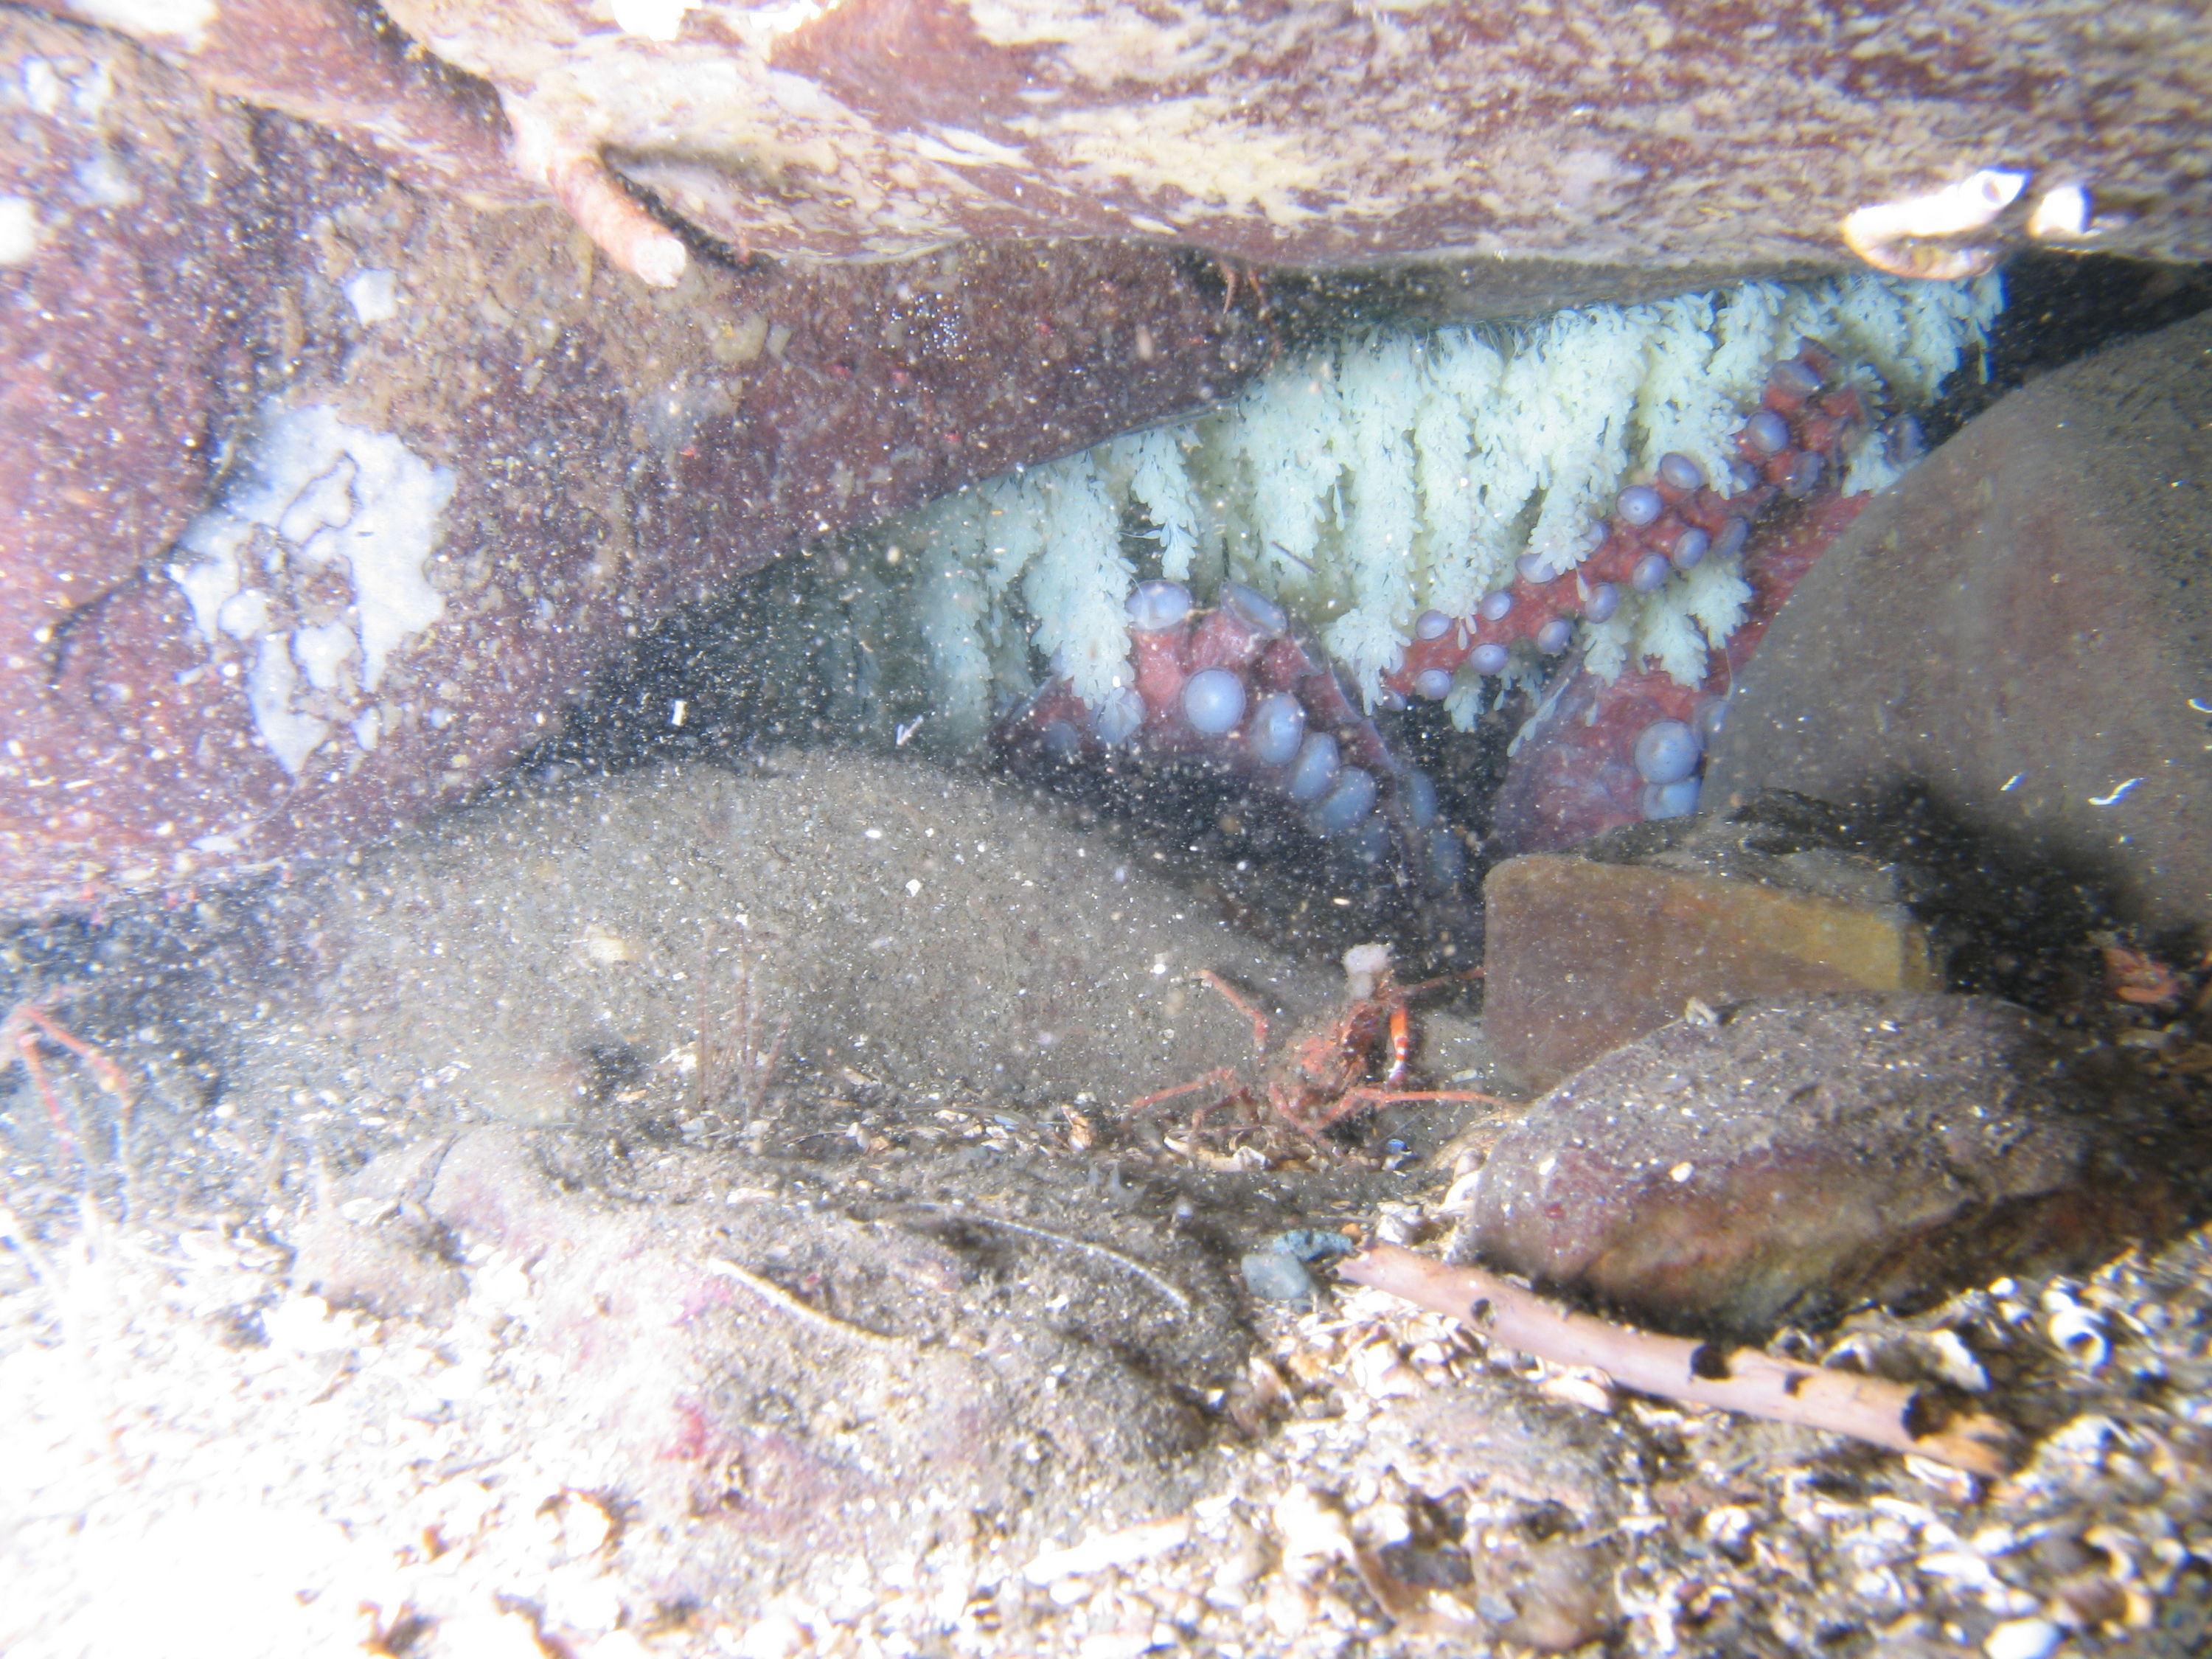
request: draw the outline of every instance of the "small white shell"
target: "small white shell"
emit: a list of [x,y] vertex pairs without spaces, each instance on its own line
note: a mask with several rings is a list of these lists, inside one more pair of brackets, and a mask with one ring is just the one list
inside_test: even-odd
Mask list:
[[2046,1317],[2045,1328],[2050,1340],[2081,1369],[2091,1373],[2100,1369],[2109,1357],[2110,1348],[2100,1316],[2078,1304],[2063,1291],[2047,1291],[2042,1299]]
[[1440,1203],[1439,1208],[1445,1212],[1462,1212],[1473,1210],[1480,1188],[1482,1170],[1478,1167],[1457,1176],[1453,1182]]
[[2081,184],[2067,184],[2047,191],[2039,199],[2027,225],[2029,236],[2039,240],[2067,240],[2081,239],[2092,234],[2092,207],[2089,191]]
[[1309,1564],[1323,1559],[1352,1560],[1356,1550],[1345,1516],[1304,1484],[1292,1485],[1273,1507],[1270,1516],[1279,1539],[1285,1567],[1294,1573]]
[[1378,1341],[1358,1349],[1352,1355],[1349,1367],[1356,1382],[1367,1395],[1377,1400],[1417,1395],[1424,1392],[1424,1385],[1416,1373],[1403,1362],[1393,1344]]
[[1539,1386],[1540,1393],[1600,1415],[1611,1415],[1616,1403],[1613,1390],[1595,1377],[1583,1372],[1564,1372],[1547,1377]]
[[1942,1380],[1971,1394],[1988,1393],[1990,1384],[1984,1369],[1954,1330],[1941,1329],[1926,1334],[1924,1343]]
[[636,961],[638,954],[636,948],[631,942],[596,921],[586,924],[580,937],[572,942],[572,948],[580,959],[595,967],[605,968]]

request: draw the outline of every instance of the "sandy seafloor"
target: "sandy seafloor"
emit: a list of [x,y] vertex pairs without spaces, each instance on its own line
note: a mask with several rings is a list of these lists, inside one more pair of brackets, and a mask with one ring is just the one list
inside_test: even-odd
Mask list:
[[[2078,1280],[1999,1281],[1908,1319],[1867,1313],[1790,1350],[1972,1392],[2033,1439],[2020,1471],[1994,1483],[1808,1431],[1677,1409],[1504,1351],[1373,1291],[1328,1290],[1310,1304],[1254,1300],[1237,1261],[1288,1226],[1342,1226],[1437,1244],[1472,1104],[1401,1110],[1350,1152],[1263,1127],[1187,1139],[1172,1109],[1132,1120],[1126,1101],[1249,1056],[1249,1029],[1189,975],[1228,972],[1292,1018],[1329,1008],[1335,975],[1236,936],[1110,830],[916,765],[823,754],[773,757],[741,776],[701,763],[517,793],[333,868],[12,951],[18,976],[74,979],[60,1014],[132,1072],[126,1114],[67,1055],[48,1049],[66,1143],[16,1066],[5,1098],[7,1249],[0,1254],[0,1651],[18,1656],[1041,1654],[2199,1654],[2212,1633],[2212,1243],[2203,1233]],[[1486,1082],[1479,1017],[1456,1007],[1428,1021],[1431,1074]]]

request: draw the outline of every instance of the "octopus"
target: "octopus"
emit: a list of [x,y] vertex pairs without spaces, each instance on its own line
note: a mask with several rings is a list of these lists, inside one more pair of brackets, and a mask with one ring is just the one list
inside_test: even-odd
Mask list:
[[[520,753],[639,627],[815,535],[1229,392],[1280,328],[1266,300],[1356,271],[1416,317],[1458,320],[1679,292],[1746,274],[1877,265],[1954,276],[2029,244],[2191,260],[2212,256],[2212,186],[2194,160],[2212,50],[2187,21],[2137,0],[2085,24],[2056,4],[1957,10],[1940,59],[1890,21],[1786,6],[1753,44],[1723,9],[1266,12],[1202,3],[1159,15],[1101,0],[1073,12],[915,0],[761,8],[653,0],[548,0],[527,9],[408,0],[370,15],[340,0],[202,0],[156,9],[56,0],[13,27],[24,193],[0,204],[0,276],[32,298],[6,383],[27,434],[78,432],[11,484],[24,529],[0,554],[14,604],[0,700],[25,751],[0,767],[0,887],[10,908],[49,908],[343,848],[451,801]],[[375,432],[456,481],[447,518],[544,540],[524,575],[455,536],[438,562],[502,574],[450,593],[414,653],[425,694],[400,712],[362,709],[329,653],[291,666],[267,650],[252,721],[165,580],[179,532],[222,489],[210,459],[253,420],[246,358],[288,365],[301,405],[418,411]],[[508,296],[563,282],[581,299],[546,362],[480,327],[518,328],[529,304],[441,316],[387,268],[351,271],[343,328],[305,310],[302,272],[334,233],[380,219],[435,225]],[[1360,782],[1425,882],[1454,855],[1422,821],[1420,786],[1332,712],[1319,674],[1246,693],[1339,745],[1332,834],[1365,837]],[[1674,501],[1662,476],[1621,510],[1623,568],[1573,600],[1726,536],[1741,486],[1717,478]],[[418,333],[422,394],[333,385],[367,330],[395,318]],[[1430,619],[1395,695],[1414,698],[1436,653],[1505,642],[1480,615]],[[94,360],[135,317],[149,356],[116,386],[50,366]],[[1633,785],[1687,793],[1672,728]],[[1534,641],[1565,601],[1518,583],[1504,591]],[[157,58],[180,83],[152,121],[131,100]],[[588,547],[595,522],[633,563],[614,594]],[[1698,711],[1658,689],[1629,737]],[[629,429],[656,451],[633,466],[609,437]],[[774,297],[824,326],[775,328]],[[528,250],[538,270],[493,271],[507,249]],[[543,227],[567,222],[582,276]],[[1797,479],[1809,522],[1828,481]],[[1820,446],[1792,426],[1787,465]],[[359,646],[359,689],[383,659]],[[884,483],[847,465],[878,453]]]

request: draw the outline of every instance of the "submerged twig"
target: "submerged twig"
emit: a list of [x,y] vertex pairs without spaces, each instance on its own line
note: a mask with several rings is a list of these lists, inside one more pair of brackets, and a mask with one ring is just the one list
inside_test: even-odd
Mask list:
[[1188,1314],[1194,1306],[1186,1291],[1135,1259],[1103,1246],[1040,1228],[951,1206],[932,1203],[917,1203],[911,1207],[994,1227],[1049,1242],[1110,1261],[1155,1287]]
[[841,1320],[808,1304],[763,1276],[720,1258],[707,1258],[704,1264],[710,1273],[738,1283],[775,1307],[836,1335],[890,1352],[910,1355],[920,1346],[908,1338],[876,1332]]
[[2014,1465],[2018,1438],[2008,1425],[1978,1411],[1948,1415],[1930,1392],[1879,1378],[1784,1360],[1752,1347],[1724,1350],[1716,1344],[1656,1334],[1564,1308],[1528,1289],[1477,1268],[1447,1264],[1398,1246],[1379,1243],[1337,1265],[1340,1276],[1465,1322],[1492,1341],[1559,1364],[1600,1368],[1624,1387],[1677,1401],[1826,1430],[1988,1476],[2002,1475]]

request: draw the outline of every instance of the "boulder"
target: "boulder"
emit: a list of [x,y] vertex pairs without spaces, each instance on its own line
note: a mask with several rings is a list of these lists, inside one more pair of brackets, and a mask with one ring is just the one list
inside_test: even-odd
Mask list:
[[437,1128],[486,1116],[529,1124],[582,1121],[618,1095],[665,1126],[690,1121],[691,1134],[743,1132],[781,1068],[842,1068],[1048,1103],[1090,1092],[1106,1108],[1249,1060],[1249,1020],[1189,974],[1212,968],[1301,1018],[1334,1006],[1341,981],[1253,945],[1098,834],[1070,833],[1007,793],[924,764],[826,752],[776,754],[747,778],[705,764],[668,766],[525,792],[464,811],[291,886],[283,902],[292,963],[303,976],[278,1031],[255,1045],[236,1085],[277,1103],[340,1078],[379,1121]]
[[2199,316],[2058,371],[1999,401],[1870,506],[1803,579],[1742,676],[1708,764],[1708,801],[1784,787],[1851,806],[1881,808],[1915,799],[1990,844],[1992,860],[2020,867],[2065,870],[2101,892],[2122,916],[2157,929],[2212,925],[2212,319]]
[[[1993,8],[1953,0],[1901,22],[1802,3],[1768,7],[1753,31],[1725,9],[1690,6],[1410,7],[1322,13],[1205,5],[1165,14],[1121,0],[1063,7],[930,0],[850,0],[824,12],[722,16],[708,7],[547,0],[526,9],[453,0],[391,0],[391,29],[366,27],[347,0],[236,0],[186,9],[54,0],[47,3],[126,28],[227,93],[327,125],[436,188],[559,197],[620,257],[625,242],[680,265],[681,247],[623,197],[635,188],[726,246],[784,256],[883,258],[963,240],[1099,235],[1179,240],[1264,265],[1352,265],[1449,256],[1461,269],[1426,287],[1447,303],[1491,312],[1705,285],[1730,274],[1872,258],[1893,270],[1956,271],[2027,237],[2175,258],[2207,256],[2208,194],[2195,143],[2212,79],[2212,46],[2189,11],[2130,0],[2087,14],[2051,1]],[[503,137],[516,184],[495,179]]]
[[2180,1171],[2203,1164],[2203,1133],[2185,1146],[2179,1108],[2107,1048],[1993,999],[1908,994],[1765,1000],[1718,1019],[1680,1023],[1615,1051],[1563,1082],[1500,1138],[1480,1172],[1451,1258],[1525,1275],[1540,1289],[1584,1298],[1663,1331],[1763,1339],[1782,1322],[1816,1325],[1864,1303],[1911,1304],[1998,1273],[2094,1265],[2136,1239],[2160,1237],[2179,1225],[2193,1198]]
[[[2206,252],[2189,148],[2160,111],[2197,106],[2204,47],[2148,10],[2084,39],[2039,8],[1962,19],[1936,84],[1916,46],[1810,14],[1750,64],[1732,33],[1692,18],[1532,13],[1498,32],[1453,8],[1318,21],[1288,59],[1264,26],[1226,12],[1176,27],[1106,9],[1066,40],[1044,17],[871,0],[780,33],[737,39],[684,6],[626,8],[616,28],[582,9],[392,8],[397,27],[334,0],[239,0],[217,8],[62,7],[137,37],[12,12],[0,36],[19,70],[0,149],[22,189],[0,201],[0,270],[18,310],[0,360],[6,640],[0,641],[0,910],[47,911],[355,846],[465,794],[514,757],[654,618],[805,541],[1191,409],[1237,386],[1292,327],[1346,300],[1442,317],[1514,313],[1850,261],[1839,215],[1903,204],[1859,250],[1895,268],[1978,267],[2023,235],[2171,255]],[[2016,96],[2015,69],[2057,56],[2071,87],[2125,86],[2134,119],[2087,123],[2069,101]],[[1213,263],[1198,247],[1243,261],[1443,261],[1344,283]],[[1960,242],[1929,233],[1943,190],[1978,179]],[[1909,142],[1881,66],[1915,76]],[[758,251],[883,261],[775,267]],[[1862,78],[1841,90],[1818,71],[1842,53]]]

